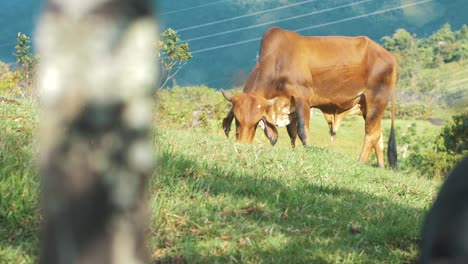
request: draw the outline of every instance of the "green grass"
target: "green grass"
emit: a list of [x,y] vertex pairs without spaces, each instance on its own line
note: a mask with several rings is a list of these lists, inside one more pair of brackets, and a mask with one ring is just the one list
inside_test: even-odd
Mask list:
[[433,198],[436,184],[427,179],[379,169],[360,164],[347,156],[318,147],[297,148],[293,150],[289,147],[272,147],[259,143],[249,146],[230,142],[218,136],[192,131],[186,134],[176,130],[161,130],[157,133],[159,172],[151,179],[150,192],[155,194],[152,198],[153,258],[165,261],[181,258],[196,263],[227,262],[256,263],[406,263],[415,259],[421,224],[426,209]]
[[37,235],[39,219],[38,208],[39,190],[38,192],[39,181],[36,170],[33,132],[36,128],[37,116],[36,106],[25,100],[20,101],[0,102],[0,218],[0,263],[32,263],[38,253],[38,239]]
[[[415,175],[375,168],[375,157],[366,165],[356,162],[363,140],[363,121],[359,116],[347,116],[334,143],[329,143],[328,128],[321,114],[312,117],[311,132],[312,147],[291,149],[285,129],[280,129],[280,141],[272,148],[259,130],[253,145],[241,145],[225,137],[219,127],[189,128],[183,124],[157,127],[154,136],[157,169],[149,182],[150,231],[148,237],[152,259],[157,263],[176,262],[207,263],[408,263],[416,259],[421,223],[440,182]],[[19,104],[0,102],[0,256],[0,263],[35,263],[38,254],[39,198],[39,181],[35,166],[36,154],[34,143],[38,116],[37,105],[20,100]],[[426,121],[398,121],[397,125],[403,134],[411,123],[416,123],[416,130],[429,136],[438,132]],[[388,129],[389,122],[385,120],[383,126]]]

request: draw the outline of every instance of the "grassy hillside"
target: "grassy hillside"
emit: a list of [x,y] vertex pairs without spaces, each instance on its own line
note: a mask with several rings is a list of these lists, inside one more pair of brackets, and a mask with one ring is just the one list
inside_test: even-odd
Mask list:
[[25,100],[18,101],[8,100],[0,97],[0,213],[0,263],[32,263],[38,253],[38,225],[40,217],[38,209],[39,189],[39,181],[35,166],[36,154],[34,144],[34,134],[37,124],[37,107]]
[[[406,263],[416,259],[421,224],[425,213],[435,195],[439,181],[404,173],[375,169],[375,159],[367,166],[355,161],[362,140],[360,118],[354,115],[344,122],[334,146],[329,146],[326,125],[321,115],[313,117],[312,141],[313,147],[290,149],[285,131],[280,131],[281,136],[279,146],[271,147],[260,133],[252,146],[241,145],[225,138],[217,121],[209,118],[225,115],[224,111],[216,112],[214,107],[201,126],[192,129],[188,124],[170,122],[186,112],[191,113],[193,107],[210,107],[186,91],[184,95],[192,100],[193,104],[182,104],[178,111],[172,109],[173,117],[162,111],[155,121],[154,139],[157,169],[149,182],[150,233],[148,238],[152,259],[157,263],[175,262],[204,263],[225,262],[258,263]],[[36,153],[33,142],[38,120],[37,105],[22,100],[14,101],[0,100],[0,111],[0,235],[0,263],[34,263],[38,253],[38,225],[40,220],[38,178],[35,167]],[[227,107],[218,93],[212,90],[199,88],[198,96],[210,98],[215,102]],[[425,121],[416,121],[424,130]],[[174,97],[165,97],[168,102]],[[183,120],[190,121],[190,116]]]
[[[229,111],[230,105],[222,96],[220,92],[206,87],[180,87],[162,91],[159,95],[159,103],[156,111],[161,115],[156,124],[162,127],[171,127],[177,129],[186,129],[192,127],[194,123],[193,113],[198,113],[198,120],[195,129],[208,133],[214,134],[221,138],[225,137],[220,125],[223,119]],[[442,128],[442,124],[447,123],[456,110],[439,105],[414,102],[403,102],[397,100],[397,115],[398,119],[395,123],[396,133],[400,159],[401,169],[405,169],[405,158],[416,151],[421,151],[425,149],[432,149],[435,140]],[[347,116],[344,120],[333,143],[331,143],[327,124],[320,110],[314,109],[311,119],[310,130],[310,141],[313,146],[320,146],[336,152],[347,155],[356,160],[361,151],[364,134],[364,121],[360,115]],[[279,128],[279,139],[276,145],[287,148],[291,145],[285,128]],[[260,129],[253,141],[257,144],[270,145]],[[385,140],[389,137],[390,120],[384,118],[382,125]],[[234,142],[234,124],[232,124],[230,143]],[[376,164],[375,157],[371,157],[369,163]],[[434,124],[427,118],[437,119],[438,123]],[[241,91],[237,89],[234,93]]]
[[294,150],[284,146],[273,147],[260,143],[249,146],[234,143],[215,135],[208,135],[198,132],[160,129],[156,136],[159,169],[150,184],[152,215],[152,246],[153,258],[165,261],[181,259],[196,263],[230,262],[253,263],[402,263],[415,259],[420,229],[424,214],[435,193],[435,183],[424,178],[378,169],[357,163],[353,158],[318,147],[298,148]]
[[440,88],[430,92],[435,97],[441,97],[445,96],[444,103],[452,108],[457,108],[463,111],[468,111],[468,61],[464,61],[459,63],[454,63],[444,64],[440,66],[437,70],[425,70],[436,80],[438,80],[438,84]]

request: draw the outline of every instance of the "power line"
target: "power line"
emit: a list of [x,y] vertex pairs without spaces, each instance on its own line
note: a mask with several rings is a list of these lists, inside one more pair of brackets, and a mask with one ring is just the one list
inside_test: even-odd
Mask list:
[[161,15],[165,15],[177,13],[183,12],[187,11],[204,7],[221,3],[224,2],[231,1],[233,0],[220,0],[222,1],[217,1],[209,3],[202,4],[197,6],[190,7],[177,10],[169,11],[159,14]]
[[395,10],[417,5],[432,1],[434,0],[423,0],[421,1],[415,2],[411,4],[408,4],[392,8],[385,9],[366,14],[356,16],[339,20],[316,25],[302,28],[294,30],[297,32],[326,26],[340,23],[365,17],[372,16]]
[[275,11],[288,8],[294,6],[296,6],[308,3],[318,1],[316,0],[307,0],[300,2],[286,5],[274,8],[264,10],[251,13],[238,16],[234,17],[211,22],[194,26],[187,27],[179,29],[176,29],[177,32],[181,32],[186,31],[192,29],[204,27],[208,26],[222,23],[243,18],[257,15],[261,14]]
[[252,39],[237,42],[221,45],[212,47],[199,50],[190,52],[193,54],[195,54],[200,53],[212,50],[214,50],[227,47],[241,45],[239,44],[243,44],[256,41],[261,40],[261,37],[256,38]]
[[329,8],[324,9],[315,11],[300,15],[290,17],[282,19],[266,22],[253,25],[241,28],[215,33],[202,36],[189,39],[184,41],[185,42],[189,42],[202,39],[223,35],[231,33],[245,30],[259,27],[271,24],[287,21],[296,19],[308,16],[324,13],[356,5],[362,4],[368,2],[373,1],[375,0],[362,0],[364,1],[355,2],[348,4],[340,6]]
[[[310,29],[323,27],[344,22],[358,19],[362,18],[376,15],[408,7],[413,6],[419,5],[427,2],[434,1],[432,0],[424,0],[416,2],[409,4],[407,4],[391,8],[384,9],[365,14],[351,17],[339,20],[333,21],[312,26],[302,28],[294,30],[298,32]],[[256,41],[261,40],[261,36],[257,38],[255,38],[242,41],[225,44],[208,48],[193,51],[190,53],[195,54],[227,47],[239,45]]]

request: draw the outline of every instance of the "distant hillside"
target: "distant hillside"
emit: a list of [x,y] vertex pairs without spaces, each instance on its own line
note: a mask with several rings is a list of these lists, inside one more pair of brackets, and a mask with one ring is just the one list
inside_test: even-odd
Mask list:
[[[463,24],[468,24],[466,13],[468,9],[468,0],[390,0],[386,1],[374,0],[337,0],[333,1],[303,0],[220,0],[186,0],[182,1],[162,0],[159,2],[159,11],[162,30],[169,27],[179,31],[183,40],[213,35],[202,39],[190,41],[191,50],[195,51],[194,56],[176,78],[177,84],[184,85],[204,84],[218,88],[225,88],[241,84],[248,75],[256,60],[259,44],[259,40],[249,41],[260,38],[266,29],[274,25],[294,30],[309,27],[313,28],[299,32],[306,35],[367,35],[378,42],[384,36],[393,34],[397,28],[404,28],[418,36],[428,36],[447,22],[451,24],[453,29],[457,29]],[[34,22],[41,7],[37,0],[24,0],[20,1],[0,1],[0,23],[2,27],[0,38],[0,61],[14,62],[13,54],[16,36],[18,31],[31,35],[33,31]],[[197,53],[196,51],[214,47],[218,49]],[[403,9],[396,9],[400,6],[408,6]],[[223,32],[228,34],[215,35]]]

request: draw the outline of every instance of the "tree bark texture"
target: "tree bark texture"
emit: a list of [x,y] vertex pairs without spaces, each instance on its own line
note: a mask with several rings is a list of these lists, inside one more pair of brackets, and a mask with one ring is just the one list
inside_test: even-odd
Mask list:
[[157,27],[148,0],[50,0],[45,3],[37,32],[37,49],[40,56],[39,77],[40,99],[42,105],[40,137],[40,172],[42,179],[42,207],[43,221],[40,258],[40,263],[147,263],[147,248],[145,244],[146,221],[145,186],[147,178],[153,171],[153,151],[150,135],[152,120],[152,109],[151,88],[156,81]]

